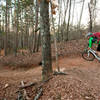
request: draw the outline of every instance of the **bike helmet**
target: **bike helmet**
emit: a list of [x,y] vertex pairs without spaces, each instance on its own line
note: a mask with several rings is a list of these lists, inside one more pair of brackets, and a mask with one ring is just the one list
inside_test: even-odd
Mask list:
[[89,32],[85,35],[85,37],[89,37],[90,36],[94,34],[90,32]]

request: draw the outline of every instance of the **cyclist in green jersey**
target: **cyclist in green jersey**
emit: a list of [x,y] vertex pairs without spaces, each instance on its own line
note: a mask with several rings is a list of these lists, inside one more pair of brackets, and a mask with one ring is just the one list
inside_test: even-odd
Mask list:
[[89,46],[87,47],[92,48],[93,43],[98,44],[97,51],[98,55],[100,55],[100,32],[92,33],[90,32],[86,34],[86,38],[87,36],[89,40]]

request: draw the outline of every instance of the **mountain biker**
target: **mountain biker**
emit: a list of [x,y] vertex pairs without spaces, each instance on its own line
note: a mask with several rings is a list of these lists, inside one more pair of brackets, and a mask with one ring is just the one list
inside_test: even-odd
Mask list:
[[92,48],[93,43],[98,44],[97,51],[97,53],[100,57],[100,32],[96,32],[94,33],[90,32],[86,34],[86,38],[87,36],[89,40],[89,44],[88,48]]

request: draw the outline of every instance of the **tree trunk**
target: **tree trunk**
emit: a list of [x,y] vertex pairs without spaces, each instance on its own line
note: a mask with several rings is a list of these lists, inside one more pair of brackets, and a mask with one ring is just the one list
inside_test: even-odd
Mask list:
[[93,27],[92,22],[92,12],[91,11],[90,4],[88,4],[89,12],[90,16],[90,20],[89,25],[90,23],[89,28],[89,30],[91,33],[93,28],[92,25]]
[[5,32],[4,45],[4,49],[5,57],[7,54],[7,48],[8,50],[7,45],[7,41],[8,29],[8,19],[7,21],[8,15],[8,0],[6,0],[6,7],[5,20],[5,24],[6,22],[5,28]]
[[[52,27],[54,35],[54,39],[55,51],[56,62],[56,66],[59,73],[60,71],[60,69],[58,61],[58,54],[57,41],[57,37],[55,31],[54,21],[53,18],[53,13],[52,15],[51,18],[52,16],[52,21],[53,27]],[[51,4],[51,8],[52,8],[52,4],[51,0],[50,0]]]
[[19,26],[19,8],[20,10],[19,5],[19,0],[17,2],[17,0],[14,2],[18,4],[16,4],[15,13],[15,31],[16,29],[15,34],[15,42],[14,46],[15,44],[14,51],[16,57],[17,55],[18,43],[18,38]]
[[37,48],[36,50],[38,53],[40,44],[41,37],[40,30],[39,32],[37,42]]
[[74,0],[73,8],[72,17],[72,26],[73,24],[74,17],[75,7],[75,1],[77,0]]
[[[0,32],[2,29],[2,24],[1,26],[2,18],[0,13]],[[1,11],[0,10],[0,12],[1,12]]]
[[70,0],[69,5],[69,11],[68,22],[67,27],[67,31],[66,42],[68,40],[69,28],[70,20],[71,8],[71,0]]
[[58,0],[59,8],[59,14],[58,27],[58,39],[59,41],[63,41],[65,39],[63,39],[64,37],[63,34],[64,36],[63,31],[61,27],[61,23],[63,19],[61,16],[62,16],[62,1],[60,0]]
[[41,31],[41,35],[42,49],[42,76],[43,80],[47,80],[50,76],[52,73],[52,67],[51,54],[51,50],[50,35],[50,31],[49,16],[49,3],[45,0],[41,0],[40,5],[40,14],[41,20],[40,21]]
[[[39,7],[38,0],[36,0],[36,7],[35,14],[36,12],[35,21],[36,21],[35,24],[35,30],[37,30],[38,26],[38,17]],[[34,38],[34,43],[33,52],[37,52],[36,51],[37,46],[36,48],[37,45],[37,39],[38,41],[37,36],[37,31],[35,31]]]
[[83,2],[81,12],[79,23],[79,30],[80,28],[80,27],[82,16],[83,13],[85,0],[83,0]]
[[[66,35],[66,18],[68,7],[69,0],[67,0],[65,4],[67,4],[63,7],[65,8],[64,15],[63,27],[62,28],[64,34],[63,37],[64,40],[62,41],[66,40],[67,36]],[[68,23],[69,23],[69,22],[68,21]]]

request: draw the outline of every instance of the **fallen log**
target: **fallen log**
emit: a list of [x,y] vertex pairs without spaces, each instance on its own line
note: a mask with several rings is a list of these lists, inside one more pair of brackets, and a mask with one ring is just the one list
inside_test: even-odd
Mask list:
[[34,86],[38,83],[34,82],[36,83],[31,83],[27,85],[21,86],[20,85],[19,89],[23,89],[33,86]]
[[22,91],[18,91],[18,93],[17,100],[23,100],[23,98]]
[[[29,98],[25,89],[23,89],[23,93],[24,91],[23,96],[25,99],[26,100],[30,100],[30,98]],[[23,87],[25,86],[23,81],[21,81],[22,88]]]
[[34,100],[38,100],[43,93],[43,88],[42,90],[43,85],[51,79],[54,77],[49,77],[48,79],[41,82],[40,86],[37,87],[39,90],[38,94],[34,97]]
[[34,98],[34,100],[38,100],[43,93],[43,89],[41,88],[38,93]]

